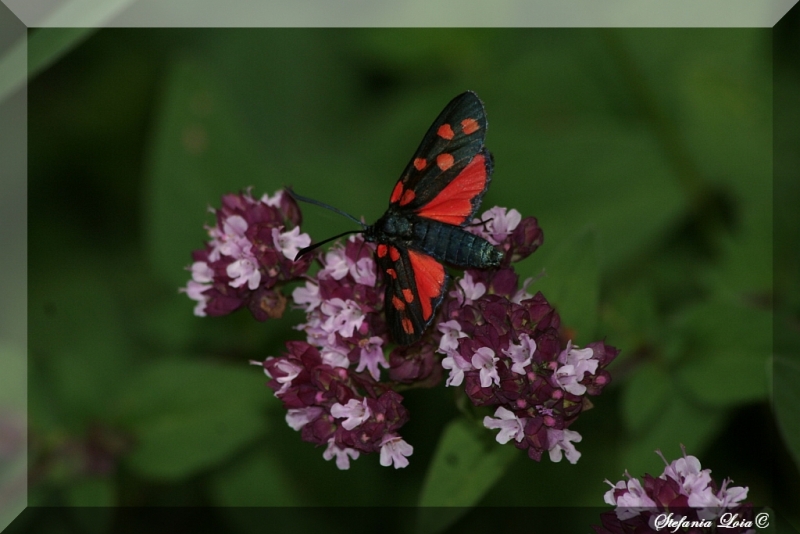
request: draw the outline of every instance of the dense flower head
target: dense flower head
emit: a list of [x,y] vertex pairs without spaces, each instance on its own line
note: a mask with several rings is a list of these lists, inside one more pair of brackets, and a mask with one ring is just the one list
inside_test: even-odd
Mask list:
[[[601,515],[602,526],[593,526],[597,534],[644,533],[674,530],[658,523],[666,518],[682,523],[683,532],[701,533],[710,531],[702,522],[716,521],[728,514],[744,521],[753,521],[752,505],[743,501],[747,498],[748,487],[731,486],[732,480],[726,479],[719,487],[711,477],[711,469],[702,469],[697,457],[687,455],[684,448],[682,457],[669,464],[660,451],[656,451],[665,462],[665,470],[657,477],[645,473],[642,482],[625,472],[626,479],[614,484],[606,480],[611,488],[604,495],[604,502],[617,508]],[[755,530],[746,527],[729,526],[724,531],[739,534],[754,534]]]
[[228,194],[222,197],[222,206],[214,212],[217,224],[206,228],[209,236],[204,248],[193,252],[192,277],[183,291],[197,303],[193,312],[198,316],[222,316],[246,306],[257,320],[282,317],[287,300],[280,290],[280,286],[301,276],[307,271],[311,261],[308,257],[294,262],[297,250],[310,244],[310,236],[300,233],[301,213],[294,199],[280,190],[273,196],[266,195],[256,200],[248,191],[238,194]]
[[286,344],[288,352],[279,358],[268,358],[263,362],[251,362],[262,367],[269,380],[268,385],[288,410],[286,420],[291,427],[300,431],[303,440],[320,445],[326,445],[326,459],[336,458],[339,469],[348,469],[350,458],[355,459],[360,453],[381,452],[388,447],[387,441],[392,440],[395,446],[400,439],[396,432],[408,419],[408,411],[401,405],[402,397],[387,386],[377,383],[367,373],[349,372],[346,367],[333,366],[324,362],[321,352],[315,347],[304,341],[291,341]]
[[[373,254],[373,247],[360,236],[353,236],[342,245],[337,245],[317,257],[319,269],[315,277],[309,277],[291,293],[295,304],[306,312],[306,321],[295,328],[305,333],[306,341],[287,342],[288,353],[276,358],[269,358],[263,362],[265,373],[272,379],[268,384],[288,409],[287,422],[296,430],[300,430],[302,440],[328,447],[323,454],[324,459],[335,459],[337,467],[345,469],[363,453],[379,452],[381,464],[406,467],[413,448],[400,437],[398,431],[408,419],[408,413],[402,405],[402,396],[393,390],[390,382],[381,382],[381,373],[390,367],[383,350],[389,343],[383,309],[384,296]],[[405,359],[398,367],[407,366]]]
[[619,352],[602,342],[591,343],[581,350],[573,346],[569,340],[563,349],[559,331],[560,317],[541,293],[530,295],[517,288],[516,275],[507,267],[492,272],[467,271],[459,283],[467,289],[462,293],[458,292],[446,303],[442,320],[437,327],[443,334],[437,352],[444,355],[442,365],[449,373],[446,384],[450,386],[464,385],[466,394],[475,406],[487,406],[495,409],[494,417],[484,417],[484,426],[493,429],[513,427],[518,430],[512,434],[501,430],[496,439],[502,443],[513,441],[516,447],[527,450],[529,456],[538,461],[546,450],[553,461],[560,461],[563,452],[569,462],[575,463],[580,456],[572,443],[580,441],[580,435],[568,429],[587,404],[585,395],[598,395],[611,378],[605,368]]
[[[492,207],[464,229],[481,236],[505,253],[498,268],[466,270],[447,291],[431,325],[417,342],[406,346],[393,344],[383,307],[387,281],[375,262],[375,245],[357,234],[325,251],[319,250],[293,262],[298,249],[310,245],[308,235],[300,233],[300,210],[289,195],[280,193],[256,201],[247,194],[225,196],[205,249],[194,253],[193,278],[185,290],[198,303],[197,314],[219,315],[247,305],[259,319],[279,315],[273,312],[286,304],[278,287],[290,281],[298,282],[291,293],[293,304],[307,314],[304,322],[294,327],[305,335],[305,341],[287,341],[285,353],[258,362],[269,379],[268,385],[287,408],[287,422],[306,441],[325,447],[323,457],[345,470],[362,454],[379,452],[381,465],[406,466],[414,448],[402,439],[400,429],[409,418],[397,388],[445,386],[462,388],[476,409],[487,413],[483,425],[498,432],[496,438],[499,443],[512,443],[538,462],[545,451],[552,461],[576,462],[580,455],[574,445],[582,440],[579,433],[569,428],[589,403],[586,396],[599,394],[611,380],[606,368],[619,351],[601,341],[580,347],[563,338],[560,316],[540,292],[530,293],[531,278],[521,283],[511,264],[529,256],[544,242],[537,220],[506,208]],[[310,262],[316,263],[317,271],[309,275]]]

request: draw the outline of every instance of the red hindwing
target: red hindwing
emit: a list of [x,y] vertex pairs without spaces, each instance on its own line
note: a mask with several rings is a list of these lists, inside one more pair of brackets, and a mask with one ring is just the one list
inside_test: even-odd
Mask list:
[[431,257],[411,250],[389,247],[399,252],[396,260],[389,255],[378,256],[378,264],[385,276],[386,289],[385,306],[387,320],[394,341],[400,344],[409,344],[419,339],[432,319],[435,311],[443,298],[448,279],[444,266]]

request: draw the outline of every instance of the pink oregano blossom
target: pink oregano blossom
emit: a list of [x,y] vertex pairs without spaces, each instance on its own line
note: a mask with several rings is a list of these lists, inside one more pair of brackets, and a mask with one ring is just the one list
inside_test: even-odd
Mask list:
[[[611,379],[605,368],[617,356],[617,349],[598,341],[580,348],[562,337],[559,315],[541,293],[528,293],[532,278],[521,283],[511,264],[529,256],[542,244],[543,236],[536,219],[505,208],[492,207],[465,229],[487,239],[505,254],[500,266],[488,270],[466,270],[448,290],[431,326],[419,341],[409,346],[393,345],[384,313],[385,281],[374,260],[374,246],[357,234],[324,252],[312,253],[294,262],[297,251],[311,243],[310,237],[300,231],[301,215],[298,205],[284,191],[255,200],[249,192],[224,196],[213,227],[207,228],[209,239],[204,248],[194,252],[190,280],[182,290],[196,303],[195,315],[223,315],[246,306],[258,320],[281,317],[289,298],[305,315],[305,321],[295,327],[306,339],[289,341],[283,354],[250,363],[262,367],[271,388],[287,410],[286,421],[306,441],[325,447],[323,457],[345,470],[362,454],[379,453],[381,466],[406,467],[414,448],[401,437],[400,430],[410,417],[398,389],[436,386],[445,378],[446,387],[463,387],[475,409],[487,411],[482,425],[498,432],[496,438],[499,443],[512,443],[538,462],[545,451],[552,461],[576,462],[580,456],[574,444],[582,441],[579,433],[569,428],[588,403],[587,396],[598,395]],[[308,274],[315,263],[317,274]]]
[[[663,473],[657,477],[645,473],[642,481],[632,477],[627,471],[623,474],[627,479],[615,483],[605,480],[611,488],[604,494],[604,501],[616,508],[601,515],[602,526],[593,526],[596,534],[613,534],[625,532],[645,533],[664,531],[674,532],[679,527],[681,532],[710,532],[709,522],[715,523],[725,517],[735,517],[744,525],[748,521],[752,524],[754,513],[751,503],[743,502],[749,492],[747,487],[731,486],[732,481],[726,478],[719,487],[712,478],[710,469],[701,469],[700,461],[696,457],[688,455],[683,447],[683,456],[669,464],[660,451],[656,451],[666,465]],[[729,525],[722,530],[736,534],[755,534],[755,530],[745,526]]]

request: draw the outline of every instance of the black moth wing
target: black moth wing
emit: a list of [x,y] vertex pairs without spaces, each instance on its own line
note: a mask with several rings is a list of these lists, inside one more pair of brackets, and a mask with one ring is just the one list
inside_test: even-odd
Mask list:
[[[398,211],[415,211],[423,207],[436,197],[469,163],[478,153],[484,153],[487,173],[486,186],[488,188],[492,166],[491,157],[484,147],[487,122],[483,103],[473,91],[467,91],[457,96],[447,104],[428,130],[395,187],[389,208]],[[437,156],[452,156],[452,164],[443,171],[437,163]],[[412,190],[415,197],[409,202],[403,202],[395,193],[405,190]],[[480,195],[475,201],[475,210],[480,202]]]
[[[420,295],[408,250],[400,247],[396,247],[400,257],[396,261],[391,259],[388,255],[383,257],[375,256],[379,267],[384,274],[386,285],[385,301],[384,306],[388,325],[394,342],[401,345],[408,345],[418,340],[423,334],[435,316],[435,311],[441,303],[444,297],[445,290],[449,282],[449,276],[444,270],[444,278],[437,296],[429,301],[432,312],[426,320],[419,298],[427,298]],[[412,302],[407,302],[406,295],[410,291],[413,296]],[[395,277],[387,274],[394,273]]]

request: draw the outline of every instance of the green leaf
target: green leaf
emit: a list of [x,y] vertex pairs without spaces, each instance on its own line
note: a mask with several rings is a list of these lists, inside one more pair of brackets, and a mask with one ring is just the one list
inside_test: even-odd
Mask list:
[[67,504],[72,507],[112,507],[116,505],[115,489],[112,480],[108,479],[90,478],[75,482],[65,489],[66,495],[65,495]]
[[625,340],[623,358],[630,354],[631,349],[648,346],[659,335],[661,327],[661,319],[658,315],[653,288],[653,284],[648,281],[643,281],[639,283],[631,284],[607,297],[600,307],[600,323],[598,327],[598,332],[605,336],[613,344],[619,343]]
[[431,534],[441,531],[454,522],[486,494],[519,454],[512,444],[500,445],[493,440],[490,433],[463,419],[459,419],[449,424],[443,432],[425,481],[419,503],[420,507],[451,507],[447,509],[419,509],[419,532],[426,534]]
[[[151,263],[157,275],[175,286],[185,285],[187,278],[185,267],[191,263],[190,250],[199,248],[207,236],[202,226],[210,222],[209,206],[219,206],[221,195],[230,192],[237,192],[253,184],[266,169],[246,131],[236,120],[237,115],[230,110],[230,105],[213,72],[192,63],[178,63],[172,68],[155,125],[155,133],[151,148],[146,197],[146,243]],[[254,195],[259,196],[264,192],[254,191]]]
[[800,382],[800,362],[796,356],[775,356],[773,370],[774,376],[774,386],[773,407],[780,432],[796,465],[800,468],[800,391],[797,386]]
[[683,388],[687,388],[694,398],[708,404],[723,406],[766,399],[767,394],[768,362],[772,352],[772,316],[768,311],[749,307],[741,303],[720,298],[693,306],[683,318],[680,330],[686,349],[683,364],[678,371],[677,378]]
[[684,207],[680,193],[664,164],[662,150],[652,137],[652,133],[642,126],[628,125],[597,115],[554,117],[565,126],[556,130],[530,130],[529,125],[539,120],[529,109],[507,104],[510,108],[506,113],[520,115],[508,120],[503,132],[495,119],[493,123],[492,147],[496,143],[505,148],[503,176],[512,177],[504,181],[499,176],[501,163],[498,158],[491,191],[500,204],[516,208],[525,215],[535,215],[545,235],[544,245],[534,256],[543,257],[591,224],[597,235],[600,268],[604,273],[623,267],[659,238]]
[[163,480],[174,480],[184,478],[211,467],[222,461],[245,445],[264,433],[264,418],[258,414],[246,411],[236,412],[230,409],[208,409],[202,413],[180,414],[168,413],[137,425],[135,429],[138,447],[127,459],[130,466],[145,476]]
[[293,479],[282,463],[273,456],[269,451],[260,450],[216,475],[211,482],[211,491],[216,505],[225,506],[280,506],[284,507],[301,506],[304,502],[295,488]]
[[78,429],[91,419],[107,417],[109,404],[98,400],[112,397],[124,380],[131,364],[132,349],[125,331],[123,314],[103,270],[94,268],[91,263],[71,265],[64,261],[58,270],[40,271],[30,289],[29,320],[31,365],[30,398],[35,399],[32,403],[31,417],[34,424],[41,424],[49,420]]
[[671,389],[668,374],[654,364],[648,363],[638,368],[636,373],[630,379],[623,390],[623,412],[626,424],[632,433],[637,434],[644,432],[647,428],[648,423],[652,422],[669,402],[670,393],[674,393]]
[[674,388],[670,392],[668,401],[662,405],[659,413],[652,417],[636,440],[631,442],[623,454],[623,464],[633,476],[639,476],[644,473],[660,473],[663,469],[663,463],[653,451],[661,450],[668,459],[677,457],[682,443],[689,454],[696,454],[718,434],[726,420],[726,411],[694,406],[682,398]]
[[734,347],[727,349],[710,349],[699,356],[696,360],[680,368],[679,380],[700,400],[706,403],[723,406],[763,400],[767,397],[768,365],[769,357],[763,353],[744,350],[738,351]]
[[114,483],[111,479],[99,479],[91,478],[77,481],[66,488],[64,497],[67,505],[71,508],[71,514],[76,524],[80,526],[80,531],[89,534],[101,534],[109,531],[113,517],[113,507],[117,504]]
[[593,229],[584,229],[583,231],[564,242],[548,257],[543,260],[547,275],[532,285],[531,290],[542,291],[548,301],[556,307],[561,317],[562,325],[575,332],[575,339],[584,344],[594,341],[598,310],[599,288],[599,273],[596,244],[596,235]]
[[257,369],[235,368],[210,363],[175,360],[161,362],[148,366],[144,372],[129,381],[116,407],[120,423],[131,430],[138,446],[127,459],[131,466],[145,476],[162,479],[179,479],[215,465],[264,433],[266,421],[261,411],[272,394],[263,384],[265,378]]

